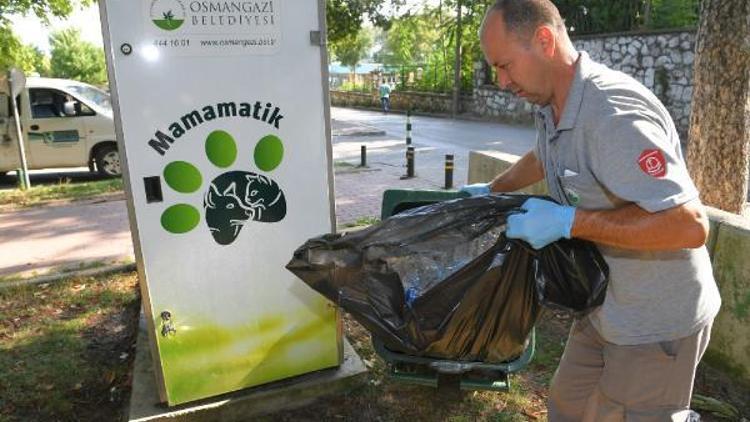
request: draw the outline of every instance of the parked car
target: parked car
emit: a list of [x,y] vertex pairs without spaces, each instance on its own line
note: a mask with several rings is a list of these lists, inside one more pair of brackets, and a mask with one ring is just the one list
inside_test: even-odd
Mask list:
[[[120,157],[117,148],[110,97],[108,93],[96,87],[73,80],[33,77],[29,77],[17,100],[28,167],[33,169],[88,166],[91,171],[97,171],[104,176],[116,176],[121,174]],[[0,93],[0,176],[20,167],[17,136],[12,110],[11,100],[6,90]]]

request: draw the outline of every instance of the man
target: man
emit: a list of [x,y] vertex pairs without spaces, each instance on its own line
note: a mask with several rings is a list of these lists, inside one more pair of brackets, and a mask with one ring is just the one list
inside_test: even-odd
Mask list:
[[532,198],[523,205],[526,213],[510,216],[506,236],[523,240],[538,249],[558,239],[574,237],[596,242],[610,267],[610,283],[603,305],[574,323],[561,362],[550,386],[549,421],[658,421],[687,420],[696,366],[707,346],[712,323],[721,303],[705,245],[708,230],[707,218],[685,166],[674,124],[666,109],[650,91],[630,77],[592,61],[586,53],[575,51],[557,9],[549,0],[498,0],[486,15],[480,33],[482,49],[488,62],[497,70],[498,85],[539,106],[536,117],[538,146],[488,184],[467,185],[463,190],[473,194],[515,191],[545,178],[551,196],[562,205]]
[[379,88],[379,92],[381,100],[382,109],[384,113],[388,113],[390,109],[390,99],[391,87],[387,83],[385,79],[383,79],[381,84]]

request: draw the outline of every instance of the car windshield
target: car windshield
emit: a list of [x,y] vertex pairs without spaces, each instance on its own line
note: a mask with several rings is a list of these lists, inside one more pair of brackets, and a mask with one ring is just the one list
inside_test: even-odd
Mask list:
[[110,95],[107,93],[95,87],[86,85],[71,85],[66,88],[84,99],[93,103],[100,107],[107,109],[111,109]]

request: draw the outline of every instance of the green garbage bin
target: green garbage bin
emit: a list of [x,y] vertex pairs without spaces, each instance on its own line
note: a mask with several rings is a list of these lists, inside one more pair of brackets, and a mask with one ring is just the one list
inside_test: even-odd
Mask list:
[[[517,358],[502,363],[468,362],[413,356],[389,350],[378,338],[372,337],[374,349],[388,364],[389,375],[396,380],[407,383],[423,385],[446,389],[508,391],[510,387],[509,375],[526,367],[533,357],[535,349],[535,332],[533,328],[527,340],[525,349]],[[465,193],[454,191],[401,190],[386,190],[383,196],[381,218],[385,219],[405,210],[434,203],[469,196]]]

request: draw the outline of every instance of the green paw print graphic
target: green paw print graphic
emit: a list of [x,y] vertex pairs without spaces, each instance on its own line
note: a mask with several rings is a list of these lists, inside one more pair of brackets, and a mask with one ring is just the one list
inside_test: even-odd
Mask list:
[[[203,206],[207,225],[215,241],[222,245],[229,245],[236,239],[244,225],[249,221],[268,222],[278,222],[286,216],[286,201],[282,190],[275,181],[264,175],[247,171],[229,171],[219,175],[212,180],[204,195]],[[163,173],[166,184],[175,191],[181,193],[192,193],[198,191],[203,183],[202,173],[192,164],[185,161],[173,161],[166,166]],[[208,160],[218,168],[225,169],[235,163],[238,154],[236,142],[230,134],[224,131],[218,130],[208,135],[205,142],[205,150]],[[177,234],[189,232],[197,226],[200,220],[200,212],[196,207],[186,204],[177,204],[169,207],[162,213],[161,220],[162,227],[169,232]],[[274,135],[267,135],[259,140],[254,149],[254,163],[261,171],[270,172],[279,166],[283,158],[283,144],[279,138]]]

